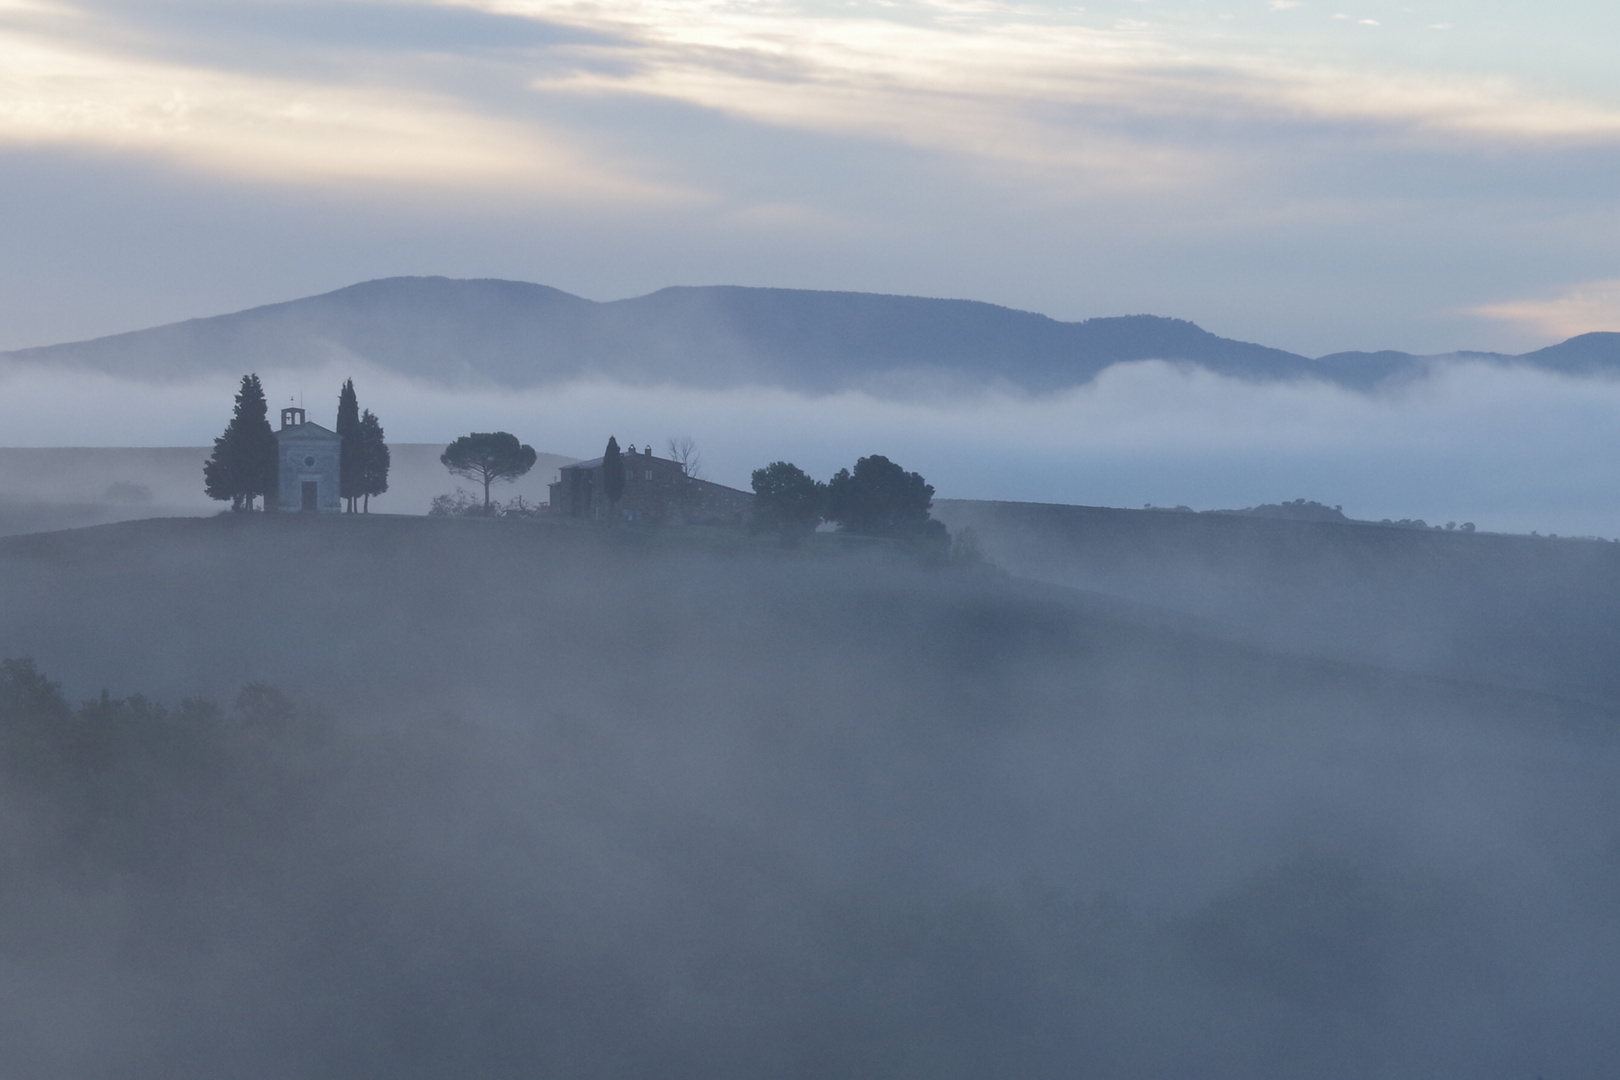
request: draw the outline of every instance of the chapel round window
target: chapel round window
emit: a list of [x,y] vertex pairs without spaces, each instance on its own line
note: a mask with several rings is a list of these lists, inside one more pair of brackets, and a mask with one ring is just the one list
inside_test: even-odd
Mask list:
[[315,457],[311,455],[304,458],[304,465],[307,467],[313,467],[315,464]]

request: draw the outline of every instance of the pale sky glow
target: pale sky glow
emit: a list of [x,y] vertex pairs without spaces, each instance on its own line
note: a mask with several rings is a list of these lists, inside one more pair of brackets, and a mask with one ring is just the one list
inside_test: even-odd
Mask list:
[[[1607,57],[1620,17],[1600,4],[1365,0],[1347,8],[1313,1],[1104,0],[1083,5],[954,0],[438,0],[0,0],[1,209],[20,248],[0,303],[0,348],[65,340],[294,297],[396,272],[517,277],[607,300],[671,284],[730,283],[854,289],[978,298],[1070,318],[1144,311],[1191,318],[1218,332],[1316,354],[1348,348],[1529,348],[1571,328],[1617,328],[1612,303],[1556,300],[1602,293],[1619,274],[1620,218],[1610,180],[1620,163],[1620,74]],[[131,235],[169,267],[162,276],[129,267]]]
[[[1620,132],[1620,105],[1540,94],[1499,76],[1359,69],[1276,54],[1253,42],[1186,32],[1175,22],[1162,29],[1140,22],[1100,29],[1088,25],[1083,13],[1018,5],[916,4],[913,18],[895,18],[896,5],[843,4],[829,12],[785,5],[750,5],[711,1],[586,3],[546,0],[456,0],[467,7],[599,29],[621,40],[581,51],[622,61],[620,65],[537,83],[538,88],[658,94],[776,122],[846,128],[867,126],[895,137],[924,137],[939,121],[906,106],[905,94],[945,97],[952,109],[985,110],[990,116],[1034,107],[1079,106],[1142,115],[1261,121],[1290,118],[1369,120],[1520,138],[1614,139]],[[964,151],[996,151],[973,127],[965,140],[943,139]]]
[[1596,326],[1620,326],[1620,279],[1590,283],[1556,296],[1480,306],[1476,312],[1488,318],[1526,326],[1553,338],[1568,338]]
[[[276,79],[110,51],[52,35],[0,30],[0,142],[81,145],[126,152],[166,154],[195,165],[276,183],[303,184],[360,179],[397,184],[455,185],[465,188],[538,185],[563,198],[646,197],[655,191],[607,166],[585,160],[579,149],[533,122],[521,125],[486,115],[453,100],[416,90]],[[44,12],[56,25],[78,25],[78,13]]]

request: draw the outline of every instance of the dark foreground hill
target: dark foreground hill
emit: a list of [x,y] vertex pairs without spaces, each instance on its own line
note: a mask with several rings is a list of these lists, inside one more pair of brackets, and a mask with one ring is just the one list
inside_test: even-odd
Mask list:
[[980,573],[924,571],[885,549],[829,544],[790,554],[728,534],[551,528],[517,521],[250,516],[127,524],[0,540],[0,656],[31,655],[77,699],[110,689],[75,713],[17,664],[0,677],[0,1074],[19,1077],[694,1077],[1500,1077],[1600,1075],[1620,1050],[1611,1010],[1620,982],[1620,805],[1613,715],[1556,697],[1293,657],[1222,639],[1188,620],[1104,597]]
[[[1319,361],[1268,347],[1218,337],[1185,320],[1142,315],[1067,322],[981,302],[843,292],[731,287],[671,288],[637,298],[598,304],[542,285],[508,281],[396,278],[366,282],[320,296],[89,341],[0,354],[0,360],[86,367],[133,377],[181,378],[205,372],[298,368],[360,359],[406,376],[441,383],[474,381],[509,387],[545,386],[588,377],[709,387],[761,385],[820,393],[852,388],[896,390],[923,384],[998,384],[1039,393],[1085,384],[1112,364],[1151,359],[1187,362],[1224,374],[1254,380],[1317,378],[1360,387],[1423,370],[1426,359],[1402,353],[1344,354]],[[1620,334],[1592,334],[1521,359],[1562,371],[1613,371],[1620,362]]]

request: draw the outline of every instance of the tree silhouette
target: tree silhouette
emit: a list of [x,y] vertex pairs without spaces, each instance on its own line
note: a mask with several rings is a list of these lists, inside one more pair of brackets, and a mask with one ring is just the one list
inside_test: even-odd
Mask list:
[[616,506],[623,495],[626,477],[625,468],[621,453],[615,437],[610,436],[602,459],[603,491],[610,504],[610,523],[616,516]]
[[906,471],[885,457],[874,455],[857,460],[854,470],[840,470],[827,485],[827,518],[838,523],[841,531],[887,537],[913,537],[922,532],[929,521],[934,490],[918,473]]
[[357,499],[362,494],[360,478],[363,466],[363,453],[360,443],[360,413],[353,378],[345,380],[340,391],[336,423],[336,432],[342,439],[340,459],[340,497],[346,501],[346,510],[351,513],[355,512]]
[[369,514],[369,498],[374,495],[380,495],[388,491],[388,478],[391,462],[391,456],[384,438],[384,432],[377,417],[367,409],[360,418],[357,443],[359,463],[358,492],[365,500],[365,512]]
[[205,466],[205,489],[210,498],[231,501],[233,511],[252,510],[254,498],[276,492],[278,477],[278,456],[276,439],[267,417],[268,409],[262,385],[256,373],[243,377],[240,389],[236,396],[233,416],[223,434],[215,440],[214,450]]
[[752,487],[755,494],[754,521],[756,527],[777,532],[785,543],[791,543],[814,530],[821,520],[826,504],[827,486],[808,476],[794,464],[778,461],[752,473]]
[[527,473],[538,457],[532,447],[520,444],[515,436],[505,432],[474,433],[460,437],[448,446],[441,456],[441,463],[453,474],[482,483],[484,494],[484,514],[489,515],[491,506],[489,492],[491,482],[514,479]]
[[692,436],[671,437],[667,441],[668,458],[680,464],[682,475],[688,479],[701,479],[701,455]]

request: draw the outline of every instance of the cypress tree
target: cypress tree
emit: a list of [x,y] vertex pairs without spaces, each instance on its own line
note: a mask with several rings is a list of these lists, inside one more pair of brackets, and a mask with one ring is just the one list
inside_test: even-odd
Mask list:
[[206,493],[211,499],[231,501],[233,513],[243,510],[242,479],[242,464],[240,459],[239,440],[235,434],[237,425],[234,418],[221,436],[215,438],[213,452],[204,467]]
[[256,374],[243,376],[241,388],[236,396],[233,416],[224,433],[215,440],[214,452],[205,466],[205,490],[211,498],[231,501],[233,511],[252,510],[254,498],[261,495],[268,496],[276,490],[278,477],[277,443],[267,417],[268,407],[260,380]]
[[361,420],[353,379],[346,379],[340,391],[335,431],[342,439],[340,458],[340,497],[346,501],[346,512],[355,513],[357,498],[363,494],[361,477],[364,465],[364,449],[361,443]]
[[248,509],[252,509],[254,496],[265,496],[267,509],[279,486],[279,447],[268,417],[267,401],[258,376],[254,373],[244,383],[243,394],[245,398],[241,406],[243,424],[247,481],[245,494]]
[[360,465],[359,492],[365,499],[365,512],[369,514],[369,498],[373,495],[381,495],[388,490],[388,474],[391,462],[391,456],[384,438],[384,431],[377,417],[370,410],[366,410],[360,419],[358,440]]
[[626,476],[624,463],[615,437],[610,436],[602,459],[603,491],[610,504],[610,522],[616,518],[616,505],[623,494]]

